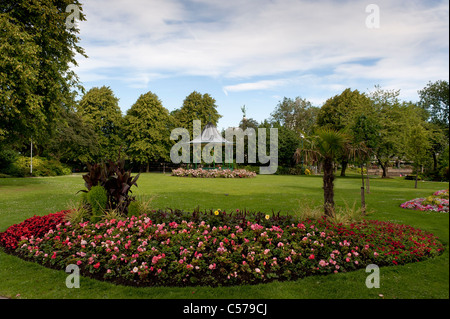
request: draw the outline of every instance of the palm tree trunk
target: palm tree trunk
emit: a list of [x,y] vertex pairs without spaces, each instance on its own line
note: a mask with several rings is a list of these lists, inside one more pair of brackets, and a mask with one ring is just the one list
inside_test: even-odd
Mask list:
[[346,175],[346,169],[348,165],[348,161],[346,160],[342,160],[341,163],[341,171],[340,175],[341,177],[345,177]]
[[324,200],[324,212],[326,216],[330,217],[334,217],[334,184],[333,186],[334,179],[333,166],[333,162],[331,158],[325,158],[323,165],[323,178]]

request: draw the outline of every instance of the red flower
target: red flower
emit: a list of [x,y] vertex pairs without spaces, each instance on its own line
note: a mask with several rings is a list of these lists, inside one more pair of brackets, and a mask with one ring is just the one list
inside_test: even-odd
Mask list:
[[96,269],[98,269],[100,266],[100,262],[97,262],[93,267]]
[[314,254],[311,254],[309,257],[309,259],[314,259],[315,258]]

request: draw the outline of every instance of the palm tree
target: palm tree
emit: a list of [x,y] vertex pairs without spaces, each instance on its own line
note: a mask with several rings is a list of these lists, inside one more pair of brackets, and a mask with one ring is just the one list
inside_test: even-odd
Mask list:
[[306,162],[321,162],[323,167],[323,179],[324,201],[324,212],[326,216],[334,217],[334,165],[337,158],[345,149],[349,142],[349,138],[343,131],[339,131],[329,128],[321,128],[316,131],[314,135],[304,139],[303,147],[296,150],[294,157],[297,163],[304,157]]

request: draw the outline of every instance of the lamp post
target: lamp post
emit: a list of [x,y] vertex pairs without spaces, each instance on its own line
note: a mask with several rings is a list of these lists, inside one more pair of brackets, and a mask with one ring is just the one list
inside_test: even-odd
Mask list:
[[33,169],[33,145],[32,136],[31,138],[31,152],[30,167],[30,175],[32,175]]
[[301,166],[303,170],[304,159],[303,154],[303,148],[304,144],[303,146],[304,141],[302,140],[306,137],[301,133],[300,132],[301,144],[302,153]]

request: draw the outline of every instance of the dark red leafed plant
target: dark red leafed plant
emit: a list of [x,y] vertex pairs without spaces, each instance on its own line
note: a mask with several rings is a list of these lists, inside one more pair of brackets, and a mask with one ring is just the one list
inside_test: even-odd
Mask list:
[[88,169],[88,173],[82,176],[85,182],[86,190],[79,190],[82,192],[87,192],[94,186],[100,185],[105,188],[108,197],[108,201],[106,209],[110,210],[114,210],[116,209],[124,215],[128,215],[128,205],[136,199],[131,195],[132,191],[130,187],[134,186],[138,187],[136,182],[140,174],[133,177],[130,170],[125,170],[125,162],[122,158],[117,161],[109,161],[91,165],[87,165]]

